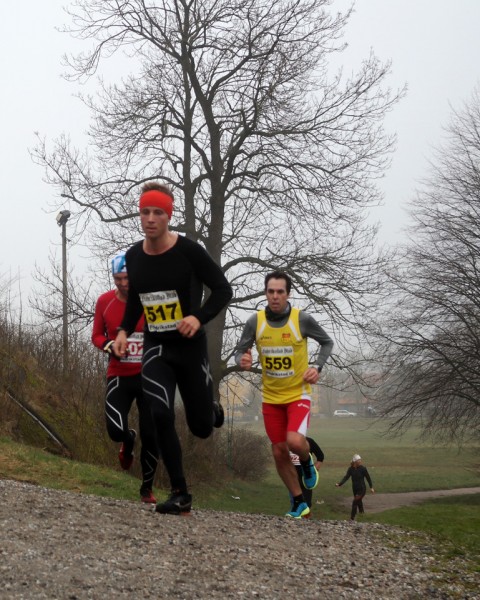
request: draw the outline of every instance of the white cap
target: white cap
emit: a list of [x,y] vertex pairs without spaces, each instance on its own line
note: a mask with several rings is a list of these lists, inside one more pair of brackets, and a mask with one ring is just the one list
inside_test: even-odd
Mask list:
[[352,462],[360,461],[361,460],[361,456],[358,454],[354,454],[352,458]]

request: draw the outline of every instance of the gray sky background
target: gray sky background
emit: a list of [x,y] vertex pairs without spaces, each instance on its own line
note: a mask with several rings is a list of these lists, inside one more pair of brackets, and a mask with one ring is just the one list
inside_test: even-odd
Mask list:
[[[405,204],[412,197],[419,180],[427,174],[427,161],[433,147],[441,141],[442,127],[448,122],[452,106],[457,108],[470,97],[479,80],[480,38],[477,27],[480,20],[480,0],[357,0],[355,11],[344,35],[349,47],[338,61],[347,72],[355,70],[371,48],[380,59],[392,61],[391,88],[399,88],[405,83],[409,86],[407,95],[388,117],[386,123],[388,131],[398,133],[398,143],[392,166],[381,183],[385,196],[385,206],[374,211],[374,218],[381,222],[380,242],[395,243],[402,239],[401,228],[406,225]],[[0,162],[1,217],[0,224],[0,272],[4,277],[19,276],[23,305],[31,291],[31,275],[35,265],[48,268],[49,252],[60,254],[60,230],[48,206],[55,191],[42,182],[43,172],[30,158],[28,151],[35,143],[35,130],[51,140],[63,132],[70,133],[75,142],[88,125],[88,115],[80,102],[74,96],[77,86],[62,79],[61,55],[81,47],[77,41],[54,30],[68,20],[62,9],[65,0],[25,0],[17,3],[9,2],[3,7],[0,25],[0,78],[2,83],[0,97],[0,119],[1,127]],[[87,248],[74,248],[70,254],[70,263],[81,273],[86,264]],[[343,10],[352,3],[345,0],[333,0],[333,9]]]

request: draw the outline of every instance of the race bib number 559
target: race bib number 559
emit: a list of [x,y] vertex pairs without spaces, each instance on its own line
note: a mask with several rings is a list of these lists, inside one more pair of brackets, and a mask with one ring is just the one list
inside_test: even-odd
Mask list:
[[183,317],[180,302],[176,290],[166,291],[146,293],[140,294],[140,299],[143,305],[146,322],[149,332],[162,332],[175,330],[177,324]]
[[289,346],[282,346],[278,347],[264,347],[262,350],[262,366],[268,376],[276,378],[281,378],[292,377],[295,372],[293,366],[293,348]]

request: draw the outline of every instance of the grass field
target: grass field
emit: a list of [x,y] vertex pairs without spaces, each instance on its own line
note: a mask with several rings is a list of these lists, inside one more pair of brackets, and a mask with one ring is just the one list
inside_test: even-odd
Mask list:
[[[419,430],[411,429],[405,437],[394,439],[382,437],[380,426],[367,419],[313,419],[309,433],[324,450],[326,459],[320,473],[320,483],[314,492],[313,517],[323,519],[348,519],[348,513],[338,499],[352,495],[349,483],[338,489],[335,484],[344,474],[353,453],[360,453],[372,476],[377,493],[459,488],[480,486],[478,448],[471,446],[460,449],[437,447],[418,441]],[[132,500],[138,500],[139,481],[123,472],[89,465],[53,456],[40,450],[14,443],[6,438],[0,438],[0,477],[28,481],[49,487]],[[480,495],[450,497],[428,502],[418,506],[392,510],[364,516],[364,520],[391,524],[428,532],[436,536],[445,553],[474,556],[480,556]],[[283,515],[288,507],[288,495],[275,472],[273,465],[264,481],[257,483],[245,482],[232,478],[216,489],[198,487],[192,490],[197,508]],[[241,427],[255,430],[264,435],[262,423],[252,423]],[[368,496],[366,504],[368,514]]]
[[[328,419],[316,418],[311,421],[309,435],[315,439],[325,453],[325,463],[322,469],[322,491],[326,493],[329,486],[333,486],[344,474],[354,453],[360,454],[374,481],[375,489],[379,492],[403,492],[480,486],[480,458],[478,452],[478,447],[468,446],[460,450],[454,447],[434,447],[430,444],[419,441],[420,430],[413,428],[403,438],[388,438],[382,435],[382,426],[370,419],[356,418],[332,418]],[[263,423],[256,422],[244,426],[263,434]]]
[[[412,428],[402,438],[389,438],[382,435],[383,426],[370,419],[356,418],[313,418],[310,425],[309,435],[317,441],[325,453],[325,462],[320,472],[320,483],[313,493],[313,512],[321,519],[348,519],[348,514],[338,501],[340,497],[351,497],[351,487],[349,483],[341,488],[336,488],[335,484],[344,474],[354,453],[360,454],[369,470],[377,493],[390,493],[480,486],[480,462],[478,447],[469,445],[460,449],[453,447],[434,447],[427,441],[421,441],[420,429]],[[466,496],[457,496],[425,502],[418,506],[402,508],[364,516],[364,522],[372,521],[415,529],[435,535],[447,553],[480,556],[480,494]],[[285,510],[286,494],[273,468],[263,485],[269,488],[269,506],[276,515]],[[242,490],[251,497],[252,505],[251,510],[261,512],[256,491]],[[248,429],[263,433],[263,424],[258,422],[245,425]],[[238,486],[234,495],[241,496],[241,490]],[[233,510],[236,502],[228,502]],[[368,495],[365,502],[368,511]]]

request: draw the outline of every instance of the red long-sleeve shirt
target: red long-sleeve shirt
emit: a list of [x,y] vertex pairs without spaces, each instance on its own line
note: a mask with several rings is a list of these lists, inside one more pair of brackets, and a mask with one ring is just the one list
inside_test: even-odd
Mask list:
[[[115,340],[117,333],[117,329],[122,321],[125,309],[126,303],[117,298],[115,289],[101,295],[98,299],[96,305],[91,339],[93,344],[98,348],[103,350],[104,345],[107,340]],[[142,316],[139,320],[135,328],[135,332],[129,338],[127,357],[121,361],[112,356],[110,358],[107,370],[107,377],[116,376],[131,376],[140,373],[141,369],[141,355],[143,348],[143,335],[144,317]]]

